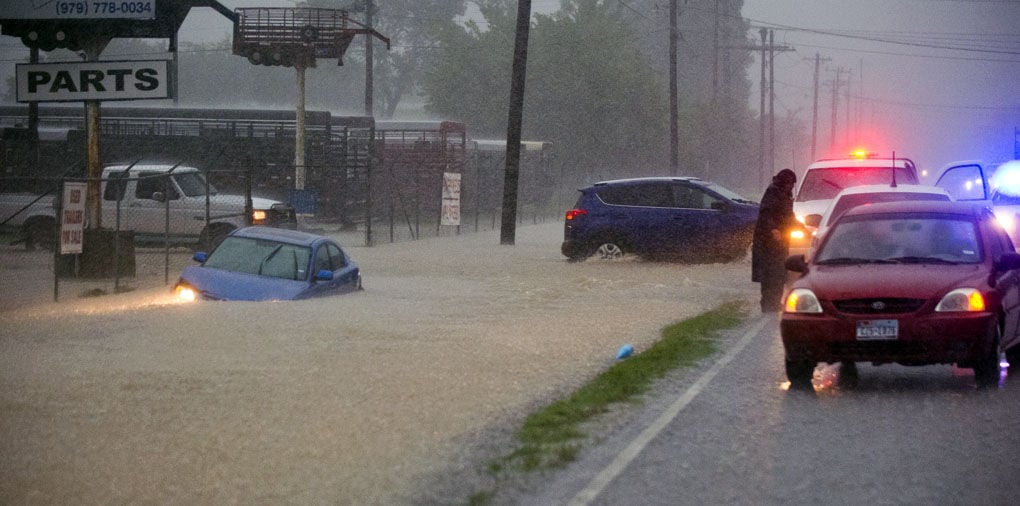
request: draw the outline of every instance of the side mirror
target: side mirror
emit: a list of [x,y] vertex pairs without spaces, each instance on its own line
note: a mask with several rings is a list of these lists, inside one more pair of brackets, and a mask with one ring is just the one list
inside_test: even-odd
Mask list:
[[202,252],[200,251],[194,253],[193,258],[196,262],[203,263],[207,260],[208,256],[206,252]]
[[1005,253],[996,260],[994,266],[997,271],[1008,271],[1020,269],[1020,254],[1014,253]]
[[721,211],[727,211],[729,207],[726,202],[719,201],[715,201],[710,204],[711,209]]
[[821,223],[822,217],[820,214],[810,214],[804,217],[804,221],[805,225],[813,227],[818,228]]
[[808,266],[804,255],[802,254],[788,256],[784,263],[786,270],[790,271],[803,273],[807,271]]
[[334,279],[333,272],[325,269],[323,269],[318,271],[315,275],[314,279],[317,281],[329,281]]
[[166,197],[164,193],[162,192],[153,192],[152,195],[152,199],[157,201],[160,202],[164,202],[166,201]]

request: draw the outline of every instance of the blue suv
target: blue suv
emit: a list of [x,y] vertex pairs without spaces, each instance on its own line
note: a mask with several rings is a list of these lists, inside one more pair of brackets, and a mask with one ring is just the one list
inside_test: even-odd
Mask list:
[[601,258],[617,258],[626,253],[634,253],[648,259],[733,261],[744,256],[750,243],[759,208],[758,204],[716,184],[691,177],[648,177],[600,182],[580,190],[581,194],[574,208],[566,212],[564,235],[561,251],[569,260],[578,261],[596,255]]

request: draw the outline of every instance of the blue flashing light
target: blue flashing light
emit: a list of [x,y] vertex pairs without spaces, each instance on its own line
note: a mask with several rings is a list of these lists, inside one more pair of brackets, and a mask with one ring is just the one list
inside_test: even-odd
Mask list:
[[993,178],[993,187],[1001,193],[1011,195],[1020,196],[1020,160],[1013,160],[1005,163],[999,166],[995,172]]

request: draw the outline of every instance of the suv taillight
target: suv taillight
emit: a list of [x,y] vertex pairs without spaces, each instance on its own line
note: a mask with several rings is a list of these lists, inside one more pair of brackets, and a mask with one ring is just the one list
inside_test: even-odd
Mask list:
[[566,212],[565,219],[568,221],[575,219],[576,217],[588,214],[588,211],[583,209],[573,209]]

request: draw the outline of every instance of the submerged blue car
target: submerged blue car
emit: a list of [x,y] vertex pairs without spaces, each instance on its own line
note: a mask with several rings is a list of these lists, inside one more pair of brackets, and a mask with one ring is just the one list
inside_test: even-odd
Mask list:
[[210,255],[200,251],[194,254],[194,259],[202,265],[186,266],[174,288],[181,299],[264,301],[269,300],[293,300],[344,293],[363,289],[359,267],[335,241],[323,236],[294,230],[255,226],[236,229],[219,244]]

